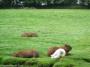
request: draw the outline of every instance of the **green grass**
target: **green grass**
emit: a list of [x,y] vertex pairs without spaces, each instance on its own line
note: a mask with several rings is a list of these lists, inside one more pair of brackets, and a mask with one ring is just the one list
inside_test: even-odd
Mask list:
[[[53,67],[70,67],[71,64],[71,67],[89,67],[90,65],[90,10],[80,10],[74,9],[76,10],[70,9],[54,9],[40,10],[32,9],[34,10],[28,9],[8,9],[2,10],[4,9],[0,10],[0,60],[0,64],[4,64],[5,62],[9,60],[10,63],[15,64],[20,63],[18,62],[24,61],[29,63],[30,62],[35,63],[35,62],[31,61],[34,59],[27,59],[14,58],[14,61],[12,58],[12,54],[17,51],[19,50],[28,49],[33,49],[31,48],[37,49],[40,53],[40,58],[35,59],[36,61],[36,63],[35,65],[30,64],[35,67],[50,67],[50,63],[51,65],[52,63]],[[71,55],[66,57],[65,57],[63,61],[57,60],[59,61],[54,62],[54,60],[53,60],[48,57],[47,56],[47,50],[49,47],[62,45],[65,43],[67,43],[71,45],[73,49],[72,48]],[[38,37],[29,38],[25,38],[21,37],[22,32],[30,32],[28,31],[38,33]],[[89,60],[89,62],[88,62],[83,59]],[[11,62],[10,60],[11,58]]]

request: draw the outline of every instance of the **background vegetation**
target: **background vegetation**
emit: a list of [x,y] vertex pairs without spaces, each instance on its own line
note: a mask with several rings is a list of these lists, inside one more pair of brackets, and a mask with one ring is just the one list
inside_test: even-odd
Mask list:
[[[90,67],[90,11],[88,10],[67,10],[69,9],[55,10],[51,9],[47,10],[31,10],[25,9],[27,10],[22,9],[18,9],[18,10],[13,9],[7,10],[9,9],[3,9],[5,10],[0,10],[0,63],[1,65],[6,64],[12,65],[27,64],[32,66],[30,67]],[[67,43],[71,45],[73,49],[72,48],[71,55],[67,56],[62,60],[56,60],[52,59],[49,57],[47,57],[47,50],[49,47],[56,46],[61,46],[65,43]],[[32,49],[32,48],[36,49],[39,51],[40,55],[40,57],[36,59],[34,58],[20,58],[12,57],[12,54],[17,51],[27,49]],[[29,38],[21,37],[21,34],[24,32],[30,32],[28,31],[38,33],[38,37]]]
[[0,7],[3,8],[21,8],[28,7],[41,8],[58,8],[56,7],[60,8],[63,7],[61,8],[66,8],[68,6],[69,9],[71,6],[74,8],[73,6],[77,6],[77,8],[80,6],[84,8],[85,7],[86,8],[90,8],[90,0],[0,0]]

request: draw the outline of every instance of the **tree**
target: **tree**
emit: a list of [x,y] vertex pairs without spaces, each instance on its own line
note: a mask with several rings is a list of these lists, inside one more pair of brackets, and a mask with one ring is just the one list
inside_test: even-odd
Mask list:
[[2,4],[2,7],[10,7],[11,5],[12,0],[1,0]]
[[65,0],[64,3],[64,5],[71,5],[73,2],[74,1],[76,0]]

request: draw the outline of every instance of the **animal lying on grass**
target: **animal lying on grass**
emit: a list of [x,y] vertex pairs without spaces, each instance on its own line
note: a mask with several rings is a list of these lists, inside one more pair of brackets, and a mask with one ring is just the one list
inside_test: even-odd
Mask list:
[[67,55],[68,55],[69,51],[73,48],[69,45],[65,44],[64,46],[60,47],[52,47],[48,49],[48,56],[51,56],[51,58],[58,58],[63,57]]
[[[58,58],[63,57],[69,53],[69,51],[73,48],[69,45],[65,44],[64,46],[60,47],[52,47],[48,49],[48,56],[50,56],[52,58]],[[39,53],[35,50],[22,50],[24,51],[20,51],[15,53],[14,54],[13,56],[17,57],[30,58],[35,57],[39,57]]]
[[39,53],[35,50],[22,50],[24,51],[20,51],[13,54],[14,57],[18,57],[27,58],[35,58],[39,57]]
[[25,32],[20,35],[23,37],[37,37],[38,36],[37,33],[33,32]]

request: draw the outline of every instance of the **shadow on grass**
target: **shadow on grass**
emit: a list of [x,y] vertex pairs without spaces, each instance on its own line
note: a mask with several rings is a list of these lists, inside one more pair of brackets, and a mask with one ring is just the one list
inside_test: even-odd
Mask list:
[[85,67],[83,66],[89,67],[90,65],[90,59],[86,58],[88,59],[84,58],[75,58],[68,56],[66,57],[62,60],[59,59],[59,60],[52,59],[48,57],[42,58],[22,58],[7,56],[0,56],[0,65],[1,65],[3,66],[1,67],[6,67],[2,65],[9,65],[11,65],[7,67]]
[[8,56],[1,56],[0,59],[0,65],[14,65],[19,67],[23,65],[25,66],[34,67],[53,67],[53,65],[57,60],[49,58],[20,58]]
[[88,63],[90,63],[90,58],[84,58],[83,60]]

